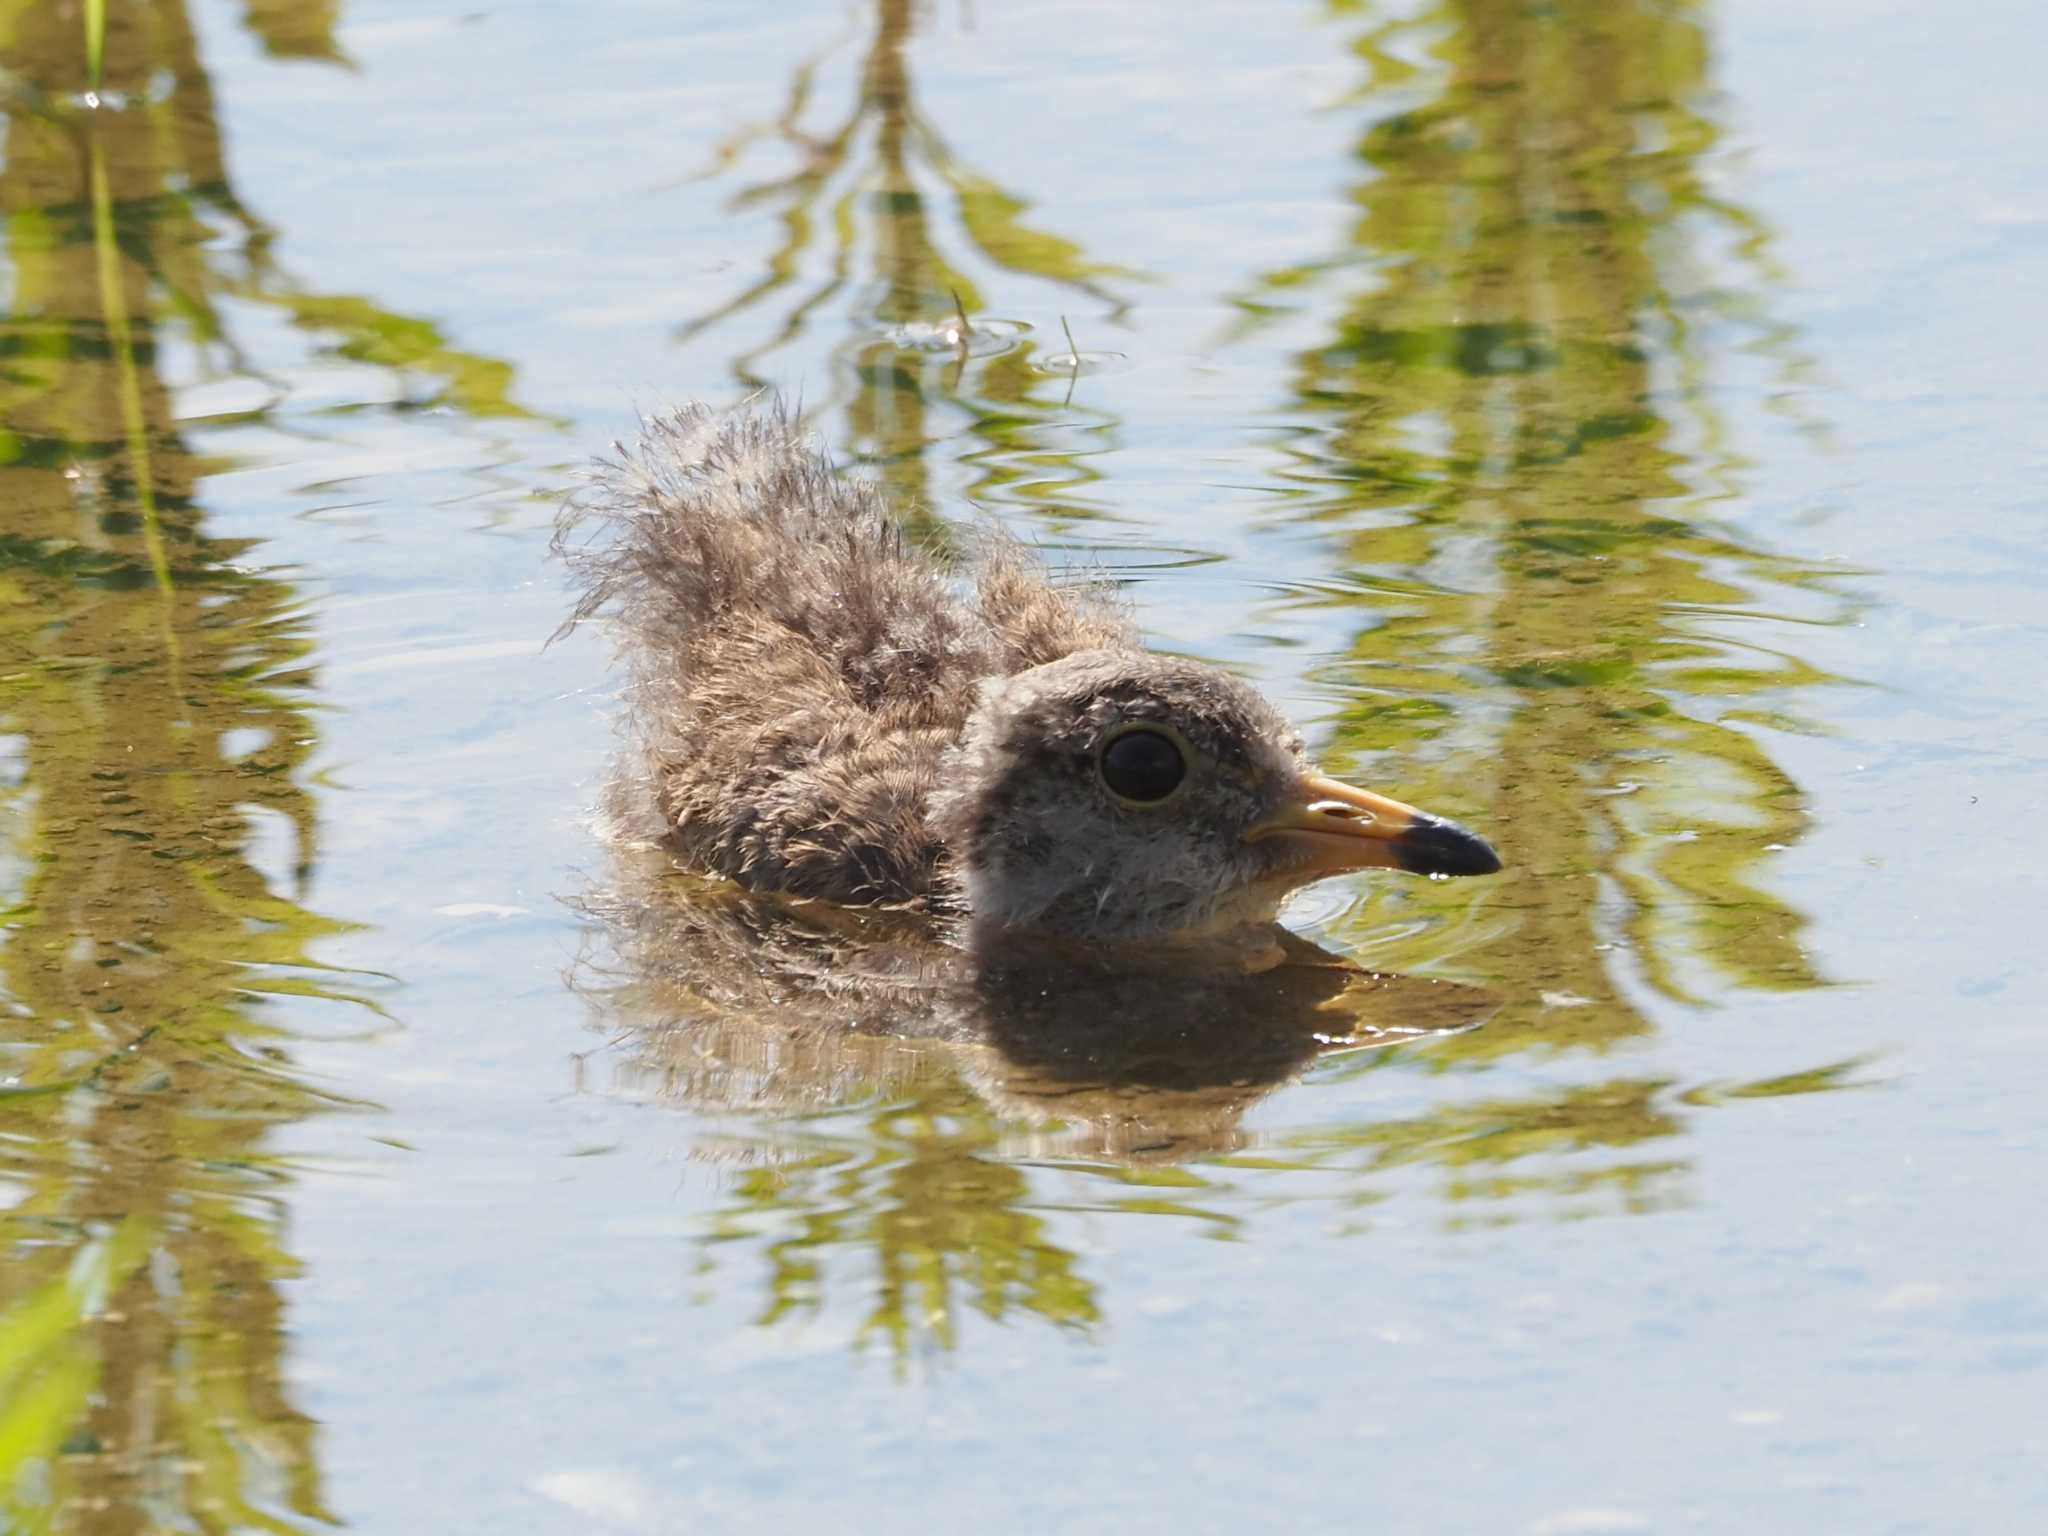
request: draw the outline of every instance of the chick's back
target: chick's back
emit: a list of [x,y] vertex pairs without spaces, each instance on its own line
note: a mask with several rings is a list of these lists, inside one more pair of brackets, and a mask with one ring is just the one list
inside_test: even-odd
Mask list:
[[627,746],[607,795],[607,818],[616,836],[662,839],[688,863],[758,889],[849,903],[945,901],[944,849],[924,819],[941,758],[975,707],[980,682],[1082,650],[1134,645],[1127,623],[1095,593],[1055,590],[1027,552],[997,536],[979,540],[969,601],[936,563],[907,544],[873,486],[836,475],[776,402],[752,411],[721,416],[698,404],[652,419],[633,448],[620,447],[565,510],[555,540],[581,586],[572,621],[609,617],[627,668]]

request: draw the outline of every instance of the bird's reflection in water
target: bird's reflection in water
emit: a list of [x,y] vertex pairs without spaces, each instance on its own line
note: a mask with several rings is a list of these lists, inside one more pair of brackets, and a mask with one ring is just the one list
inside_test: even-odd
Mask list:
[[1249,1143],[1241,1121],[1251,1107],[1325,1056],[1417,1042],[1478,1027],[1496,1008],[1491,993],[1451,983],[1368,972],[1278,926],[1217,942],[1140,948],[1045,944],[976,961],[921,914],[788,902],[679,872],[661,853],[621,852],[607,882],[578,901],[595,922],[594,946],[578,967],[579,985],[611,1039],[613,1090],[683,1103],[702,1111],[801,1116],[920,1093],[942,1083],[962,1084],[1006,1126],[997,1150],[1016,1155],[1170,1161],[1235,1150]]

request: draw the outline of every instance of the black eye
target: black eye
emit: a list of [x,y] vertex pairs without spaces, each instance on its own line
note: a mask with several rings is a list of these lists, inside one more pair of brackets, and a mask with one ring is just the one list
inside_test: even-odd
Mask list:
[[1186,772],[1186,761],[1179,747],[1167,736],[1154,730],[1132,729],[1115,738],[1102,753],[1100,769],[1104,783],[1115,795],[1132,802],[1149,803],[1165,799],[1181,784]]

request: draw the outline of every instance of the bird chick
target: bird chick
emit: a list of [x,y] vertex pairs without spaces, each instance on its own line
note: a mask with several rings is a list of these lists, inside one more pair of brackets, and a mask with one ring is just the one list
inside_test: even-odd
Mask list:
[[608,795],[613,835],[662,843],[687,865],[761,891],[847,904],[908,906],[962,919],[977,951],[1023,936],[1100,941],[1177,939],[1270,921],[1290,890],[1332,874],[1375,867],[1445,875],[1489,874],[1501,866],[1489,844],[1457,824],[1314,773],[1287,722],[1250,686],[1212,667],[1146,652],[1123,616],[1098,592],[1060,587],[1015,543],[989,535],[956,574],[906,544],[872,486],[837,476],[776,403],[728,417],[694,405],[650,421],[565,510],[555,542],[582,584],[572,621],[610,615],[629,671],[627,749]]

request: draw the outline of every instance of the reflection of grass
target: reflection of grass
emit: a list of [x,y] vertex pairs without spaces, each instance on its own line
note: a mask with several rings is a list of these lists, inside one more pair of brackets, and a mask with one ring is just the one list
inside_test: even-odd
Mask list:
[[[1358,930],[1375,965],[1442,959],[1509,982],[1517,999],[1484,1030],[1341,1070],[1439,1073],[1447,1101],[1411,1115],[1278,1136],[1225,1162],[1268,1179],[1334,1172],[1343,1203],[1374,1202],[1407,1171],[1430,1170],[1454,1223],[1654,1209],[1683,1197],[1692,1117],[1724,1102],[1849,1087],[1850,1063],[1734,1087],[1625,1076],[1460,1099],[1495,1056],[1600,1053],[1650,1029],[1641,990],[1684,1001],[1821,984],[1801,945],[1805,917],[1771,890],[1769,855],[1807,827],[1800,790],[1774,759],[1768,737],[1833,679],[1795,655],[1748,644],[1739,626],[1788,610],[1813,623],[1840,618],[1828,574],[1779,558],[1716,516],[1743,472],[1710,401],[1712,350],[1723,335],[1797,373],[1788,335],[1753,293],[1775,281],[1764,226],[1708,187],[1707,38],[1697,7],[1520,6],[1511,0],[1442,0],[1403,22],[1351,5],[1363,79],[1351,238],[1325,260],[1270,274],[1244,302],[1243,330],[1316,302],[1333,311],[1324,341],[1299,355],[1300,508],[1329,531],[1349,569],[1299,599],[1346,608],[1358,634],[1331,670],[1340,757],[1403,759],[1402,789],[1499,835],[1510,872],[1491,886],[1382,885]],[[1109,303],[1120,273],[1024,222],[1025,204],[966,169],[916,112],[907,64],[910,6],[881,0],[848,115],[817,133],[804,130],[822,59],[799,70],[780,118],[726,144],[717,174],[763,138],[788,146],[795,168],[738,192],[735,207],[772,212],[782,231],[759,279],[681,326],[685,342],[753,318],[765,338],[734,363],[742,383],[768,381],[771,361],[834,304],[847,312],[848,446],[917,503],[935,406],[970,413],[982,490],[1022,500],[1025,481],[1087,471],[1072,446],[1041,446],[1057,407],[1023,347],[958,376],[956,358],[910,355],[875,333],[989,299],[961,264],[1050,280]],[[898,1352],[957,1341],[966,1309],[1087,1328],[1099,1305],[1040,1186],[1062,1175],[992,1163],[1011,1127],[957,1082],[834,1098],[867,1106],[859,1130],[740,1175],[716,1236],[766,1259],[764,1325],[849,1306]],[[1235,1231],[1245,1202],[1226,1177],[1113,1164],[1085,1171],[1115,1193],[1073,1208],[1172,1215]],[[1716,284],[1703,261],[1732,250],[1737,281]]]
[[[1102,1318],[1101,1303],[1057,1219],[1060,1211],[1155,1215],[1204,1223],[1220,1236],[1248,1235],[1244,1189],[1230,1174],[1257,1173],[1266,1196],[1290,1179],[1344,1172],[1335,1189],[1322,1179],[1300,1198],[1330,1198],[1352,1211],[1376,1206],[1405,1169],[1435,1170],[1449,1227],[1657,1211],[1684,1201],[1691,1163],[1676,1147],[1693,1116],[1725,1105],[1857,1088],[1864,1061],[1850,1060],[1751,1082],[1679,1086],[1666,1078],[1618,1077],[1517,1097],[1450,1100],[1412,1116],[1284,1132],[1205,1168],[1096,1162],[1069,1165],[1064,1174],[1105,1182],[1111,1194],[1057,1199],[1036,1186],[1055,1171],[1018,1166],[994,1156],[1003,1135],[1013,1128],[946,1075],[864,1114],[858,1133],[792,1140],[782,1133],[752,1152],[710,1234],[711,1248],[753,1248],[766,1260],[766,1299],[756,1325],[785,1327],[858,1297],[857,1340],[884,1339],[898,1361],[958,1346],[964,1309],[999,1322],[1021,1313],[1089,1334]],[[1445,1087],[1470,1078],[1439,1057],[1441,1041],[1411,1060],[1449,1067]],[[860,1105],[883,1088],[846,1082],[833,1099]],[[1402,1057],[1355,1057],[1352,1071],[1384,1071]]]
[[306,59],[344,65],[350,62],[339,47],[334,33],[340,10],[340,0],[242,0],[243,23],[256,36],[267,54],[279,59]]
[[88,83],[95,92],[103,80],[106,25],[106,0],[85,0],[83,8]]
[[[1417,1116],[1287,1134],[1269,1159],[1273,1165],[1299,1169],[1345,1167],[1362,1176],[1387,1175],[1412,1166],[1441,1170],[1441,1195],[1452,1205],[1451,1224],[1515,1219],[1536,1199],[1543,1214],[1572,1215],[1601,1209],[1640,1212],[1679,1201],[1692,1164],[1668,1145],[1685,1132],[1690,1114],[1741,1101],[1839,1091],[1861,1086],[1859,1058],[1753,1082],[1678,1088],[1667,1079],[1623,1077],[1566,1086],[1535,1096],[1448,1102]],[[1465,1208],[1476,1201],[1492,1208],[1476,1219]],[[1370,1194],[1361,1200],[1353,1187],[1346,1203],[1370,1203]]]
[[[801,164],[792,174],[744,187],[733,199],[734,208],[777,207],[783,241],[769,257],[765,276],[723,304],[683,324],[678,336],[689,340],[796,284],[805,259],[824,236],[832,241],[828,277],[788,306],[770,346],[796,338],[813,312],[852,280],[856,252],[865,245],[878,251],[871,280],[880,289],[870,317],[880,325],[904,321],[945,308],[956,294],[974,311],[985,305],[974,279],[941,255],[920,183],[934,177],[954,194],[958,228],[977,257],[1004,271],[1055,282],[1113,304],[1101,283],[1138,274],[1089,259],[1074,242],[1033,228],[1023,220],[1029,204],[961,163],[916,108],[904,53],[916,24],[910,0],[876,0],[874,34],[860,64],[855,106],[840,123],[821,133],[801,128],[822,59],[809,61],[794,76],[785,108],[772,123],[741,129],[715,152],[714,170],[722,173],[764,137],[778,137],[799,154]],[[741,355],[734,366],[742,382],[758,387],[764,348]],[[862,213],[871,211],[875,227],[862,229]]]
[[[770,1127],[697,1142],[707,1158],[731,1169],[700,1249],[705,1280],[732,1260],[761,1290],[756,1326],[801,1330],[822,1320],[903,1362],[963,1347],[969,1315],[1092,1336],[1106,1309],[1070,1221],[1081,1213],[1172,1218],[1220,1239],[1258,1241],[1257,1210],[1272,1200],[1328,1200],[1347,1213],[1385,1202],[1413,1171],[1428,1171],[1453,1226],[1660,1210],[1685,1199],[1691,1164],[1681,1139],[1698,1116],[1742,1103],[1861,1087],[1858,1060],[1742,1083],[1680,1084],[1651,1075],[1555,1082],[1522,1094],[1489,1093],[1478,1062],[1450,1055],[1451,1038],[1326,1055],[1218,1058],[1190,1040],[1187,1014],[1169,1006],[1170,1033],[1139,1031],[1102,1053],[1017,1032],[1054,1019],[1030,1008],[1013,1018],[983,990],[980,1010],[946,1010],[946,1040],[867,1032],[926,1019],[932,983],[892,992],[884,966],[866,997],[862,951],[818,951],[778,926],[722,928],[715,913],[757,910],[720,903],[715,886],[679,908],[646,910],[611,892],[616,972],[628,983],[594,992],[606,1036],[633,1043],[622,1082],[716,1116],[767,1114]],[[1264,1094],[1306,1068],[1328,1089],[1389,1070],[1435,1078],[1432,1101],[1416,1112],[1283,1128],[1239,1142],[1239,1120]],[[1319,1030],[1354,1007],[1361,1022],[1457,1024],[1468,1006],[1425,983],[1399,983],[1337,1009],[1315,966],[1298,994],[1259,988],[1259,1019],[1225,1006],[1212,1020],[1242,1039],[1298,1007]],[[1613,1032],[1592,1000],[1557,997],[1548,1006],[1571,1023],[1552,1025],[1517,1007],[1492,1016],[1474,1038],[1504,1030],[1511,1040],[1602,1044]],[[857,1033],[818,1022],[819,1012],[862,1021]],[[808,988],[822,974],[836,978],[823,1003]],[[782,972],[770,957],[801,961]]]
[[438,326],[425,320],[395,314],[361,297],[278,292],[259,285],[245,290],[246,296],[283,308],[300,328],[337,338],[332,349],[339,356],[398,374],[422,374],[442,382],[442,391],[424,404],[447,405],[471,418],[527,417],[531,414],[511,400],[513,369],[509,363],[449,347]]
[[[206,467],[186,449],[157,359],[168,336],[255,378],[223,323],[226,294],[277,306],[366,365],[439,379],[439,399],[471,416],[513,415],[509,368],[453,349],[435,327],[352,297],[307,296],[267,261],[268,232],[234,198],[187,16],[174,3],[89,13],[90,57],[64,7],[13,8],[0,15],[0,61],[13,79],[0,184],[13,302],[1,341],[0,726],[10,747],[0,813],[10,855],[0,979],[16,1018],[0,1037],[4,1264],[0,1276],[0,1524],[16,1530],[150,1529],[296,1531],[333,1522],[319,1494],[314,1426],[284,1394],[282,1283],[295,1273],[280,1205],[292,1170],[266,1143],[274,1126],[351,1106],[305,1080],[291,1061],[297,1019],[337,1006],[380,1028],[371,978],[322,967],[313,950],[347,926],[301,904],[319,852],[305,769],[313,749],[311,639],[301,596],[249,560],[250,545],[211,537],[195,490]],[[261,8],[301,53],[319,57],[315,7]],[[273,877],[258,856],[257,818],[286,830],[286,869]],[[218,253],[221,221],[243,233],[240,270]],[[104,85],[105,108],[76,106],[85,83]]]
[[[1800,941],[1806,919],[1770,891],[1766,861],[1805,829],[1804,805],[1755,722],[1796,717],[1799,693],[1837,681],[1793,656],[1742,644],[1723,618],[1789,607],[1804,617],[1839,615],[1823,574],[1774,557],[1715,521],[1714,504],[1740,477],[1707,393],[1711,313],[1740,329],[1762,308],[1707,268],[1706,252],[1732,247],[1752,285],[1771,281],[1767,233],[1751,214],[1706,187],[1718,129],[1706,112],[1706,32],[1693,7],[1521,7],[1504,0],[1440,0],[1415,17],[1366,21],[1354,45],[1368,80],[1355,99],[1376,112],[1358,140],[1357,221],[1344,251],[1271,276],[1247,305],[1243,328],[1323,294],[1342,304],[1327,340],[1300,355],[1299,405],[1323,426],[1297,464],[1312,516],[1341,527],[1350,576],[1303,599],[1351,607],[1360,622],[1352,653],[1329,674],[1346,692],[1338,746],[1365,764],[1382,751],[1404,759],[1402,785],[1431,807],[1470,815],[1500,836],[1509,869],[1485,892],[1422,885],[1378,892],[1370,915],[1423,926],[1422,938],[1379,959],[1397,966],[1469,937],[1472,903],[1499,919],[1460,963],[1585,1001],[1533,1026],[1558,1042],[1592,1046],[1648,1027],[1618,988],[1605,957],[1620,943],[1650,986],[1677,1000],[1708,1001],[1729,986],[1772,990],[1820,983]],[[1498,1030],[1454,1043],[1452,1055],[1507,1049]],[[1785,334],[1764,325],[1762,345],[1783,349]]]
[[[1114,312],[1122,307],[1110,285],[1142,275],[1089,257],[1081,245],[1028,223],[1028,201],[964,164],[917,107],[906,54],[917,20],[911,0],[874,0],[872,30],[858,62],[854,106],[840,122],[817,132],[803,126],[825,57],[809,60],[795,72],[784,109],[771,122],[740,129],[714,154],[713,174],[724,174],[763,139],[779,140],[799,157],[795,171],[740,188],[731,201],[736,209],[772,208],[783,232],[760,277],[725,301],[679,325],[678,338],[690,342],[744,316],[766,321],[766,339],[733,355],[734,376],[747,389],[775,383],[772,358],[810,329],[827,303],[850,296],[856,333],[846,344],[834,399],[850,380],[848,447],[855,457],[878,466],[898,508],[914,520],[928,516],[923,457],[933,437],[926,416],[933,397],[947,398],[989,444],[976,494],[1067,500],[1096,476],[1077,455],[1038,448],[1035,432],[1059,406],[1053,379],[1029,365],[1030,341],[969,371],[948,358],[907,353],[885,334],[890,327],[948,313],[958,302],[978,314],[988,301],[969,266],[1058,285]],[[943,541],[943,529],[926,520],[917,531]],[[947,250],[965,250],[966,265]]]
[[[751,1241],[765,1234],[769,1300],[758,1321],[765,1326],[822,1311],[833,1291],[857,1284],[866,1294],[858,1338],[881,1338],[900,1362],[925,1344],[949,1350],[958,1344],[960,1313],[968,1308],[995,1322],[1021,1311],[1065,1328],[1090,1329],[1100,1318],[1093,1286],[1077,1272],[1075,1254],[1051,1238],[1045,1217],[1031,1211],[1026,1171],[991,1157],[1001,1125],[971,1094],[955,1085],[936,1086],[916,1100],[891,1104],[868,1117],[858,1151],[835,1143],[740,1175],[713,1241]],[[847,1259],[863,1259],[866,1278],[854,1282],[843,1270]]]
[[[133,336],[120,277],[120,253],[116,242],[112,204],[102,140],[96,134],[90,141],[90,188],[93,212],[93,240],[102,316],[115,355],[122,423],[148,561],[161,597],[159,635],[176,687],[180,648],[168,600],[174,596],[170,567],[162,537]],[[91,76],[96,85],[100,76],[104,7],[98,4],[87,8]]]
[[146,1260],[156,1237],[132,1219],[78,1249],[67,1272],[42,1284],[0,1315],[0,1508],[6,1508],[14,1529],[47,1528],[38,1510],[22,1507],[18,1498],[26,1469],[54,1455],[73,1429],[100,1379],[101,1369],[81,1328],[90,1315],[104,1310],[110,1298]]

